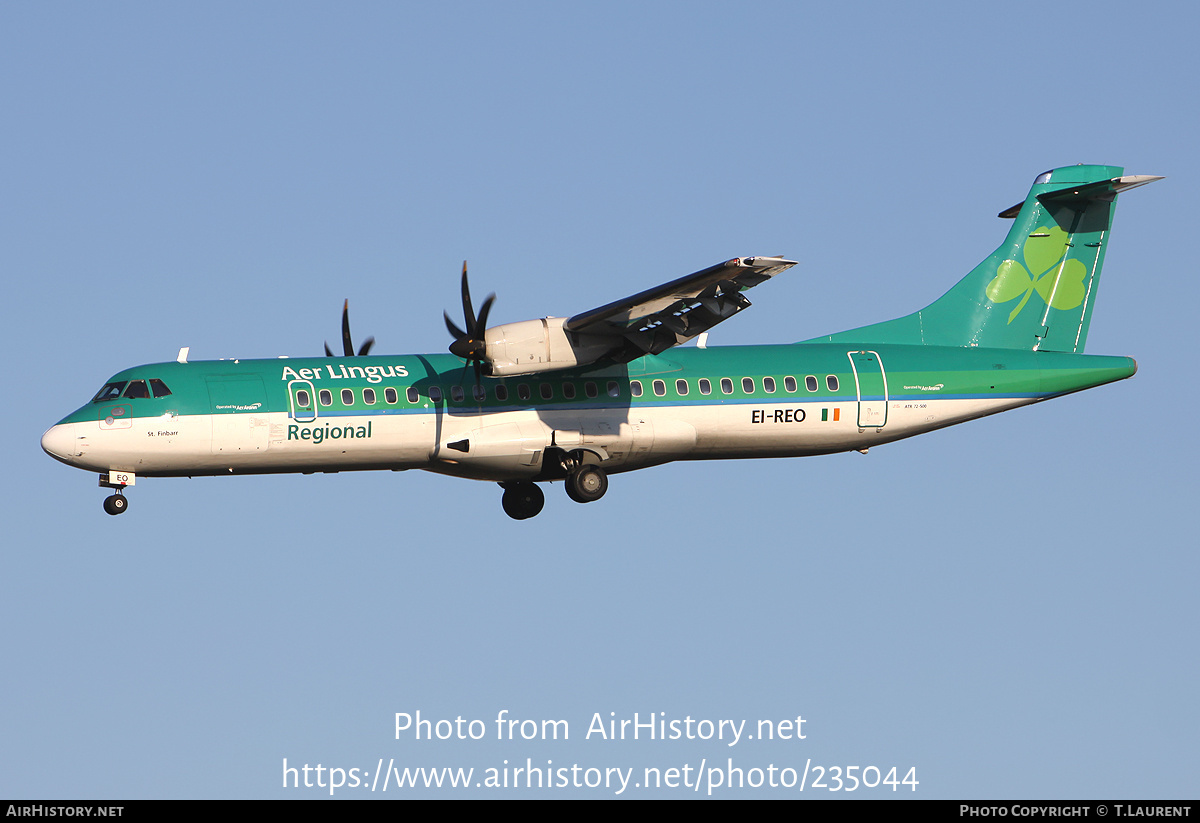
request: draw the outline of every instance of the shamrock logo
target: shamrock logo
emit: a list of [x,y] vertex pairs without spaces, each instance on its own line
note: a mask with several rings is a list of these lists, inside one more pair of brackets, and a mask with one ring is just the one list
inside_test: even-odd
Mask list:
[[1062,261],[1069,247],[1066,232],[1055,225],[1053,228],[1042,227],[1031,233],[1023,248],[1024,265],[1015,260],[1005,260],[998,266],[996,276],[986,288],[987,297],[994,303],[1006,303],[1021,296],[1021,300],[1010,314],[1008,320],[1010,324],[1023,309],[1032,294],[1036,291],[1045,303],[1058,310],[1074,309],[1082,303],[1086,295],[1084,280],[1087,274],[1087,267],[1077,259]]

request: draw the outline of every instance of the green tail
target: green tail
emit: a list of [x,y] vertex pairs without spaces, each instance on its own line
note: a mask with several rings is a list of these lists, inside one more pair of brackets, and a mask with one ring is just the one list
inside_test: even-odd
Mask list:
[[1037,177],[1024,203],[1000,213],[1001,217],[1016,218],[1003,244],[942,297],[924,309],[904,317],[806,341],[819,342],[872,343],[1022,349],[1080,353],[1084,349],[1118,192],[1160,179],[1152,176],[1122,176],[1122,167],[1079,165],[1051,170]]

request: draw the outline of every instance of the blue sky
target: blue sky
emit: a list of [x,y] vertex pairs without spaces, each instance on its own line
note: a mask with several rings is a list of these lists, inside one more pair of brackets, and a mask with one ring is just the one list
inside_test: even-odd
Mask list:
[[[0,8],[0,256],[14,413],[4,430],[6,539],[0,576],[0,797],[325,797],[328,789],[282,789],[282,764],[367,769],[382,760],[410,766],[636,768],[725,763],[741,768],[916,767],[919,797],[1191,797],[1196,790],[1195,501],[1194,261],[1186,253],[1197,134],[1195,16],[1171,4],[863,5],[800,4],[8,4]],[[794,341],[907,313],[937,297],[997,245],[1008,225],[994,215],[1022,198],[1038,172],[1082,161],[1168,178],[1122,197],[1087,350],[1138,358],[1135,379],[859,454],[799,460],[680,464],[614,477],[603,502],[578,507],[552,486],[543,515],[519,524],[502,515],[496,486],[415,472],[139,481],[126,516],[105,516],[94,477],[53,462],[38,448],[39,435],[124,366],[169,360],[186,344],[195,359],[316,355],[338,336],[341,301],[349,297],[356,338],[374,334],[379,354],[445,351],[442,309],[454,309],[463,258],[479,294],[497,291],[494,322],[576,313],[734,256],[785,254],[801,264],[750,294],[755,308],[714,331],[711,345]],[[584,740],[592,716],[806,721],[804,741]],[[570,741],[397,741],[394,714],[419,712],[427,719],[567,719]],[[718,790],[717,796],[830,796],[811,790]],[[612,796],[603,788],[529,791],[536,796]],[[397,797],[346,787],[337,797]]]

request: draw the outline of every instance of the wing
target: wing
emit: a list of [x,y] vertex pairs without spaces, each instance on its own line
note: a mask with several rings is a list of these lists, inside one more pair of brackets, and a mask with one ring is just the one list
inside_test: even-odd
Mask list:
[[796,262],[777,257],[750,257],[733,259],[645,291],[569,318],[564,325],[566,331],[581,335],[624,338],[631,355],[638,353],[656,354],[687,341],[751,305],[742,292],[793,266]]

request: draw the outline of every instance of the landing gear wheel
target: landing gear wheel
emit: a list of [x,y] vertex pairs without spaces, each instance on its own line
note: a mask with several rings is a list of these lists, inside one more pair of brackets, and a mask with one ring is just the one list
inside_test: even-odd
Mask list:
[[573,488],[572,476],[569,474],[564,483],[564,488],[568,497],[573,501],[579,503],[584,503],[586,501],[578,497]]
[[128,501],[123,495],[118,493],[110,496],[106,498],[103,504],[105,512],[111,515],[116,515],[124,513],[127,509]]
[[522,481],[507,486],[502,497],[502,505],[506,513],[513,519],[522,520],[536,516],[544,506],[544,493],[535,483]]
[[607,476],[603,469],[590,465],[584,465],[572,472],[566,479],[566,490],[568,495],[572,500],[582,503],[593,502],[603,497],[607,490],[608,484]]

